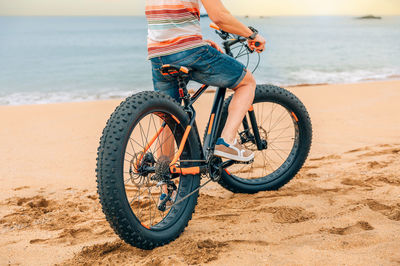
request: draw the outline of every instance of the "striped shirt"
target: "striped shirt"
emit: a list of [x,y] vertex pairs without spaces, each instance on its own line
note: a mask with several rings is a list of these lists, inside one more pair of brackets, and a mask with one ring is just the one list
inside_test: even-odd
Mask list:
[[148,23],[148,58],[150,59],[156,57],[168,55],[205,45],[206,43],[203,41],[200,27],[200,13],[199,0],[146,0],[146,15]]

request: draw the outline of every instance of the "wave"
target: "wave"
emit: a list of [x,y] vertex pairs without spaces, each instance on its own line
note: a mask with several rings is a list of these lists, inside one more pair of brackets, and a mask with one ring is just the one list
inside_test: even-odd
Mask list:
[[343,71],[336,71],[332,72],[324,71],[309,70],[307,69],[293,72],[289,74],[290,84],[284,84],[289,85],[297,86],[303,84],[328,84],[349,83],[366,82],[370,81],[389,80],[400,79],[400,69],[388,68],[383,69],[371,71],[372,70],[365,70]]
[[0,105],[19,105],[40,104],[44,104],[66,102],[71,102],[92,101],[99,100],[116,99],[120,99],[125,98],[141,90],[131,90],[127,91],[119,90],[120,91],[114,90],[107,91],[105,90],[100,92],[86,91],[55,92],[20,92],[0,95]]

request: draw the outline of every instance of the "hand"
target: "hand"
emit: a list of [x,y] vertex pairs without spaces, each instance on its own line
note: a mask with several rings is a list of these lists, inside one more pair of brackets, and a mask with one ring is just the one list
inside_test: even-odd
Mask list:
[[210,46],[218,50],[219,52],[224,53],[222,49],[221,49],[219,45],[214,42],[210,40],[205,40]]
[[[248,44],[251,50],[252,48],[253,52],[254,50],[258,53],[260,53],[264,51],[265,49],[266,40],[259,34],[257,34],[255,39],[253,40],[248,40]],[[261,44],[257,47],[255,45],[256,41],[257,42]]]

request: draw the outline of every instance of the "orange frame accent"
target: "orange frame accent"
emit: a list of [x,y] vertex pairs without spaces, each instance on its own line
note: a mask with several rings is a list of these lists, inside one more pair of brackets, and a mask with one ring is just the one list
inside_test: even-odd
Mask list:
[[253,104],[249,109],[248,111],[254,111]]
[[183,66],[181,66],[180,71],[184,73],[188,74],[189,72],[188,68],[187,68]]
[[176,117],[173,115],[170,116],[179,124],[180,124],[180,122],[177,117]]
[[150,230],[150,227],[146,225],[142,222],[141,221],[141,225],[147,229]]
[[174,166],[171,166],[170,169],[171,173],[175,173],[183,175],[191,175],[200,174],[200,168],[199,166],[195,167],[182,168]]
[[173,72],[166,73],[162,73],[163,76],[167,76],[171,74],[175,74],[179,72],[177,71],[171,71]]
[[190,124],[186,129],[183,136],[178,152],[175,155],[170,165],[171,166],[175,165],[183,151],[185,145],[189,134],[191,129],[191,128]]
[[202,85],[200,89],[197,90],[195,94],[193,94],[192,98],[197,97],[197,96],[199,93],[206,85]]
[[214,23],[210,23],[210,25],[209,26],[214,29],[219,30],[221,29]]
[[291,112],[291,113],[297,123],[299,121],[297,117],[294,112]]
[[162,126],[152,138],[148,144],[147,144],[142,153],[140,156],[140,159],[136,158],[136,161],[134,167],[135,172],[137,173],[137,170],[139,166],[139,164],[143,158],[143,157],[147,151],[151,146],[164,129],[165,127],[166,126]]
[[211,116],[210,121],[208,126],[208,130],[207,134],[210,135],[211,133],[212,127],[214,120],[215,115],[214,112]]

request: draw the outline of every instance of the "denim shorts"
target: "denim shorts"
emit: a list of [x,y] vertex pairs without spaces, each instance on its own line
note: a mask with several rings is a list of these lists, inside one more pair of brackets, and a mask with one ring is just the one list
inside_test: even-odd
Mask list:
[[247,71],[244,65],[230,56],[221,53],[217,50],[209,45],[205,45],[200,47],[188,50],[174,54],[151,59],[152,67],[153,84],[156,91],[160,91],[172,97],[179,102],[178,82],[175,78],[168,76],[162,76],[160,69],[163,64],[172,64],[189,67],[193,69],[187,81],[193,80],[199,83],[217,87],[234,89],[238,86],[245,76]]

